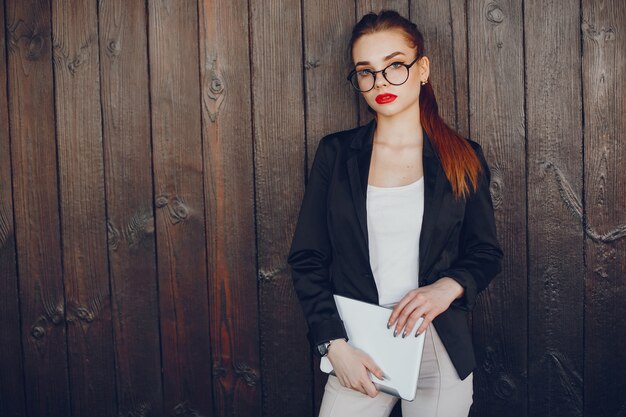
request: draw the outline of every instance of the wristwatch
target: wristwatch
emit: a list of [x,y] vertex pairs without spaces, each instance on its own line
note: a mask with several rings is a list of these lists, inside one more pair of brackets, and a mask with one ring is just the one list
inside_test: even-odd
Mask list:
[[[319,354],[323,357],[327,355],[331,344],[334,340],[338,340],[340,339],[335,339],[319,344],[317,347]],[[344,340],[346,339],[344,338],[340,338]]]

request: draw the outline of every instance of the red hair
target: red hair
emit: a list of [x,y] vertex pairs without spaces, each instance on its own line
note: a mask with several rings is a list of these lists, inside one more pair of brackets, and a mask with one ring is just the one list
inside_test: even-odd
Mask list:
[[[483,168],[469,141],[447,125],[443,119],[439,116],[437,103],[431,82],[429,82],[421,86],[419,99],[421,124],[431,141],[453,190],[455,198],[466,197],[470,191],[468,181],[472,184],[474,191],[477,187],[478,176]],[[383,10],[378,14],[371,12],[363,16],[359,22],[354,26],[348,47],[351,63],[353,45],[361,36],[387,30],[399,30],[411,46],[417,49],[417,58],[424,56],[424,41],[423,36],[414,23],[392,10]]]

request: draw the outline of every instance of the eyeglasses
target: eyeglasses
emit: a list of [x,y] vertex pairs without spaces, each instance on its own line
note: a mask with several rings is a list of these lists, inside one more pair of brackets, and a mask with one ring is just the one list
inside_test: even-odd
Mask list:
[[377,73],[381,73],[388,82],[393,85],[401,85],[406,82],[409,76],[409,69],[421,56],[417,56],[409,65],[401,62],[394,62],[383,69],[378,71],[373,71],[369,69],[366,69],[358,71],[355,69],[351,71],[347,78],[350,82],[354,89],[360,92],[365,92],[369,91],[374,87]]

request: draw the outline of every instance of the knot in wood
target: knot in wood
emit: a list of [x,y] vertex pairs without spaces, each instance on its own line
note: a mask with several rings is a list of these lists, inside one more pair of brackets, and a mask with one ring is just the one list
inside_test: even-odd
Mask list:
[[508,375],[504,374],[500,374],[497,379],[494,385],[494,393],[500,398],[505,400],[510,398],[514,393],[516,389],[515,383],[513,381]]
[[41,326],[34,326],[31,331],[31,336],[35,339],[39,340],[45,337],[45,329]]
[[504,13],[500,7],[500,6],[495,3],[490,3],[487,8],[486,15],[487,20],[493,23],[499,24],[500,23],[504,20]]
[[28,60],[35,61],[41,57],[43,49],[45,42],[43,38],[40,34],[34,34],[29,40],[27,50],[27,54],[26,56]]

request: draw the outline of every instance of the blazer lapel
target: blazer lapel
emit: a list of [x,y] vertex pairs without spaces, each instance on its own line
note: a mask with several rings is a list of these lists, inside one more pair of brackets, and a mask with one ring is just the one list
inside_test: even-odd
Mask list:
[[[419,244],[420,276],[427,266],[430,266],[431,260],[427,258],[428,252],[440,209],[444,182],[446,178],[438,158],[429,137],[423,128],[423,158],[424,180],[424,212]],[[369,258],[369,243],[367,225],[366,198],[370,164],[373,147],[373,137],[377,121],[373,118],[369,123],[357,131],[351,142],[350,146],[353,151],[347,160],[347,165],[352,198],[363,235],[366,250]]]

